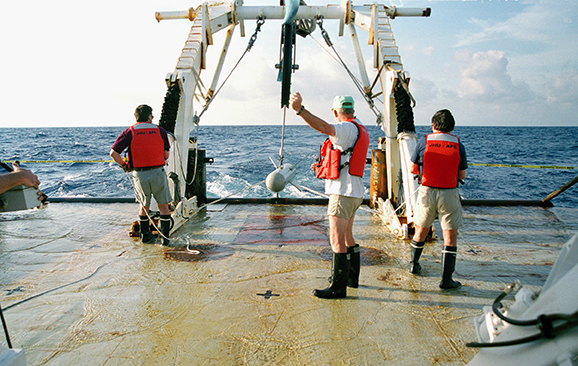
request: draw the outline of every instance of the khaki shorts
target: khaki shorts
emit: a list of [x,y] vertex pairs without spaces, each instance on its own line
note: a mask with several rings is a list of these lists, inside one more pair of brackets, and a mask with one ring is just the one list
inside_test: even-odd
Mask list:
[[151,205],[151,196],[153,196],[158,204],[169,204],[172,200],[167,178],[164,168],[158,167],[160,168],[143,171],[133,171],[132,174],[139,201],[144,199],[144,206],[147,207]]
[[343,196],[332,194],[330,197],[329,201],[327,214],[330,216],[335,216],[347,219],[348,220],[354,217],[357,210],[360,206],[364,199],[359,198]]
[[442,189],[420,186],[414,216],[414,223],[421,227],[427,228],[432,226],[433,222],[437,216],[439,220],[442,230],[449,230],[458,229],[462,223],[462,208],[458,189]]

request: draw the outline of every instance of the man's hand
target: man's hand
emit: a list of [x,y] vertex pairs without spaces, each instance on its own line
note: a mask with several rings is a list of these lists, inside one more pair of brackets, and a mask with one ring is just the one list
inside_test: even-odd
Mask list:
[[37,176],[27,169],[23,169],[15,162],[11,164],[14,170],[13,174],[14,173],[16,173],[19,177],[21,184],[25,185],[26,186],[30,186],[35,188],[38,189],[40,182]]
[[298,112],[300,109],[302,105],[302,98],[299,92],[296,92],[290,96],[289,102],[289,106],[296,112]]

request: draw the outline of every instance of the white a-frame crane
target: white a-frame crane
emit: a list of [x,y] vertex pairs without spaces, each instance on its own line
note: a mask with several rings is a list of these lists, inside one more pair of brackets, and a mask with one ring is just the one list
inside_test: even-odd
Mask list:
[[[372,108],[385,135],[378,148],[385,167],[371,176],[384,188],[372,192],[371,202],[391,231],[401,238],[407,238],[413,223],[413,203],[418,182],[407,170],[409,155],[417,141],[413,124],[412,99],[408,89],[409,77],[403,66],[390,25],[390,19],[402,16],[430,16],[430,8],[399,8],[376,3],[365,5],[354,5],[350,0],[343,0],[341,4],[316,6],[311,6],[300,3],[293,18],[295,22],[317,22],[325,20],[339,20],[339,36],[343,36],[346,26],[350,34],[358,65],[364,98]],[[282,20],[291,6],[244,6],[242,0],[235,0],[228,5],[204,3],[196,8],[183,11],[156,13],[156,20],[189,19],[193,24],[174,71],[167,75],[166,80],[169,90],[166,97],[161,122],[165,128],[174,135],[172,154],[169,160],[169,172],[173,172],[172,180],[176,197],[173,218],[175,223],[173,231],[186,221],[198,206],[196,197],[184,197],[187,179],[192,173],[188,172],[189,150],[196,150],[196,141],[189,141],[189,134],[198,122],[199,112],[195,110],[193,102],[203,87],[199,75],[206,66],[206,53],[209,46],[213,45],[213,35],[226,28],[226,36],[211,84],[199,99],[206,105],[213,98],[235,27],[240,27],[241,36],[245,36],[245,21]],[[373,66],[378,72],[376,81],[370,82],[357,35],[357,28],[367,31],[369,44],[373,46]],[[373,99],[378,96],[383,99],[383,110],[378,110],[373,104]],[[379,84],[382,91],[374,94],[373,90]],[[252,38],[256,37],[257,29]]]

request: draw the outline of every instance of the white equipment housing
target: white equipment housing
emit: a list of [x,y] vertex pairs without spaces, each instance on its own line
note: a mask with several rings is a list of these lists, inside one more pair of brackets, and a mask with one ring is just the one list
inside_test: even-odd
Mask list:
[[[542,315],[561,314],[567,315],[576,314],[578,307],[578,233],[563,247],[541,291],[536,293],[523,288],[516,293],[516,302],[504,313],[509,319],[524,320],[535,319]],[[547,365],[570,366],[578,365],[578,325],[554,334],[554,338],[543,338],[527,343],[500,347],[482,348],[470,362],[468,366],[505,365]],[[479,342],[491,343],[517,340],[541,333],[537,326],[522,326],[505,323],[495,315],[490,307],[484,307],[484,314],[474,320]],[[554,320],[553,327],[563,324],[563,320]]]

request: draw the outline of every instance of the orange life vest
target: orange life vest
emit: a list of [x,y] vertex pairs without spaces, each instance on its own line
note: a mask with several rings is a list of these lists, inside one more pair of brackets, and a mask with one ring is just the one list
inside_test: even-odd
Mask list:
[[459,144],[459,138],[449,133],[433,133],[426,136],[426,146],[423,157],[422,185],[435,188],[456,188],[458,183],[457,179],[460,161]]
[[[335,148],[328,137],[320,149],[320,154],[315,171],[317,178],[324,179],[338,179],[342,169],[349,165],[349,175],[362,177],[364,172],[366,162],[366,158],[369,145],[369,135],[366,128],[361,124],[357,123],[353,118],[347,121],[354,124],[358,130],[358,135],[355,144],[351,147],[343,151]],[[341,165],[341,155],[351,154],[349,161]]]
[[160,166],[165,166],[164,151],[165,151],[163,139],[160,132],[159,127],[150,123],[144,122],[142,123],[138,123],[130,127],[132,135],[130,147],[128,151],[129,155],[129,163],[132,168],[140,168]]

